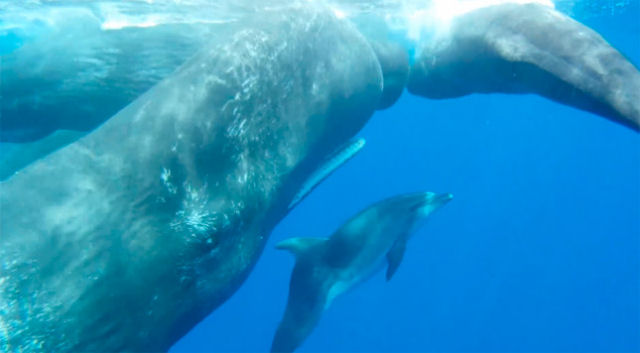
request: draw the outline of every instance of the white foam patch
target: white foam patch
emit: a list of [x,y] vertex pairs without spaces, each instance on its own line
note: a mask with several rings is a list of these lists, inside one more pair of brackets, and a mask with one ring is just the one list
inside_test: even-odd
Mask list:
[[159,24],[154,21],[150,20],[139,22],[129,21],[122,19],[114,19],[112,20],[108,20],[102,23],[101,29],[106,30],[116,30],[125,28],[130,27],[135,27],[144,28],[153,27]]
[[347,17],[348,17],[348,15],[346,11],[337,7],[332,7],[332,10],[335,16],[339,19],[343,19]]
[[98,12],[102,18],[101,29],[104,30],[118,30],[131,27],[146,28],[154,27],[159,24],[163,24],[167,19],[158,14],[153,13],[149,14],[145,14],[129,15],[124,13],[122,8],[110,3],[97,3]]
[[425,33],[429,33],[442,34],[447,32],[452,20],[457,17],[467,13],[481,8],[508,3],[521,4],[535,3],[553,8],[555,8],[553,1],[549,0],[432,0],[429,5],[421,9],[409,8],[404,8],[404,20],[406,28],[407,38],[416,41],[420,40],[421,36]]

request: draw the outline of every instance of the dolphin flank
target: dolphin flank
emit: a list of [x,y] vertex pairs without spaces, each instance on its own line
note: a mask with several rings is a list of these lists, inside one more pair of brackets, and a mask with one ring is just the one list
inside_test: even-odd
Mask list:
[[296,262],[291,276],[288,300],[284,316],[275,334],[271,349],[272,352],[293,352],[311,332],[319,320],[323,312],[330,304],[334,298],[364,281],[377,272],[386,259],[388,263],[386,277],[389,281],[398,268],[404,254],[407,240],[429,215],[452,199],[452,194],[437,194],[430,192],[420,192],[393,197],[372,205],[359,213],[348,221],[329,238],[291,238],[278,243],[276,248],[290,250],[296,257]]

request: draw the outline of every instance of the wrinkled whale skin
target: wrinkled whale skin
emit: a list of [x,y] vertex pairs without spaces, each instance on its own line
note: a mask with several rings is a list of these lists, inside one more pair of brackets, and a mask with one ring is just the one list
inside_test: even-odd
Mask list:
[[[595,32],[555,10],[536,4],[503,4],[480,9],[464,15],[454,21],[451,36],[421,43],[422,53],[412,71],[410,89],[413,93],[431,98],[450,98],[477,92],[537,93],[566,104],[625,121],[635,127],[638,122],[638,85],[637,70]],[[91,131],[174,70],[219,31],[220,24],[167,24],[146,28],[100,29],[100,19],[87,9],[71,13],[69,20],[56,22],[53,29],[19,48],[2,56],[0,92],[4,100],[0,107],[0,142],[22,143],[36,141],[58,130]],[[373,16],[352,19],[360,24],[359,29],[371,42],[379,57],[385,76],[385,91],[379,109],[384,109],[392,105],[402,91],[407,73],[406,52],[398,51],[399,44],[387,37],[388,28],[383,19]],[[511,49],[519,47],[528,53],[519,60]],[[575,83],[594,73],[586,88]],[[495,75],[487,77],[486,70],[493,70]],[[566,75],[577,68],[572,79]],[[568,56],[572,61],[561,63]]]
[[549,7],[536,4],[503,4],[478,9],[454,19],[448,33],[438,40],[430,42],[423,46],[409,76],[408,91],[413,94],[434,99],[454,98],[474,93],[535,93],[555,101],[597,114],[636,130],[640,130],[640,73],[637,68],[593,30]]
[[0,312],[0,350],[49,351],[164,351],[237,289],[254,265],[272,228],[287,212],[288,205],[303,182],[321,160],[356,133],[374,112],[382,90],[382,73],[375,54],[366,40],[347,22],[337,19],[331,11],[310,7],[262,14],[237,26],[231,36],[220,36],[170,76],[115,115],[94,132],[25,168],[0,185]]
[[387,40],[383,41],[379,40],[370,40],[370,43],[380,63],[383,74],[383,91],[377,109],[382,110],[389,108],[400,98],[405,88],[409,72],[409,60],[407,51],[399,44]]

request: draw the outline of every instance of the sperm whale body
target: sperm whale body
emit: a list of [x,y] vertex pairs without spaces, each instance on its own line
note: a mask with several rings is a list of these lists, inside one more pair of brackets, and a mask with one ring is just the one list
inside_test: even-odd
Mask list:
[[[273,11],[246,18],[209,43],[197,42],[200,50],[184,63],[182,57],[169,60],[178,71],[148,76],[141,83],[124,82],[124,94],[109,109],[117,113],[109,119],[88,97],[117,91],[107,83],[91,87],[89,96],[78,80],[72,90],[47,102],[46,107],[66,111],[82,100],[80,112],[89,110],[93,119],[51,121],[46,131],[29,131],[41,110],[22,119],[16,112],[33,97],[12,93],[16,104],[1,109],[13,109],[10,125],[0,124],[0,141],[27,142],[62,128],[94,131],[63,149],[58,147],[85,134],[54,134],[41,145],[25,145],[32,153],[2,164],[0,190],[0,351],[136,351],[165,350],[234,293],[250,272],[274,226],[321,180],[362,148],[362,140],[350,140],[377,110],[394,105],[406,86],[411,93],[430,98],[450,98],[477,92],[533,93],[592,112],[637,130],[637,69],[593,31],[555,11],[531,7],[543,17],[533,20],[522,16],[529,7],[499,7],[476,10],[457,19],[448,42],[426,44],[410,68],[408,54],[393,43],[375,42],[363,36],[348,20],[323,7],[293,7],[284,11]],[[19,75],[3,83],[3,93],[19,81]],[[523,25],[521,34],[513,31],[519,20]],[[490,21],[505,14],[505,21]]]
[[12,328],[0,335],[1,350],[88,351],[164,351],[233,293],[251,270],[272,228],[288,212],[290,203],[311,173],[363,126],[376,108],[383,88],[381,68],[370,45],[350,24],[321,7],[296,8],[259,15],[238,28],[232,35],[212,42],[171,75],[85,137],[37,161],[0,184],[0,257],[3,265],[0,275],[0,327]]
[[597,114],[635,130],[640,130],[640,73],[637,68],[593,30],[549,7],[537,4],[503,4],[481,8],[454,18],[448,33],[438,40],[425,43],[411,69],[407,89],[413,94],[435,99],[453,98],[475,93],[535,93],[555,101]]

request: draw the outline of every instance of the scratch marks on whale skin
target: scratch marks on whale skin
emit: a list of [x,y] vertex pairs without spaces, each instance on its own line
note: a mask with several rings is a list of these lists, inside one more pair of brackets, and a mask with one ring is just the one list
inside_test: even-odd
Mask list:
[[177,187],[171,182],[171,170],[163,167],[160,177],[165,187],[170,194],[174,194],[175,195],[177,191]]
[[[214,235],[230,226],[231,222],[228,214],[212,211],[219,208],[214,206],[215,202],[210,201],[210,192],[206,184],[201,187],[195,187],[188,182],[184,182],[180,191],[183,196],[179,207],[176,211],[169,225],[172,230],[180,234],[185,234],[189,240],[200,243],[208,244],[212,244],[218,240],[213,239]],[[171,173],[169,169],[163,169],[163,177],[167,178],[166,184],[169,192],[177,193],[177,189],[169,180]]]
[[192,237],[196,237],[216,230],[215,224],[217,218],[216,214],[208,210],[208,196],[206,191],[207,187],[206,185],[200,188],[195,188],[187,183],[184,186],[184,196],[181,205],[170,224],[171,228],[179,232],[184,232],[191,233]]
[[[49,306],[43,307],[36,306],[40,297],[51,299],[46,294],[38,290],[32,290],[25,278],[36,273],[37,264],[36,260],[14,261],[1,260],[0,265],[0,310],[0,352],[38,352],[43,351],[47,336],[46,329],[36,333],[28,333],[23,327],[23,323],[27,317],[46,325],[50,312],[55,309]],[[19,277],[20,281],[11,280],[11,276]]]

